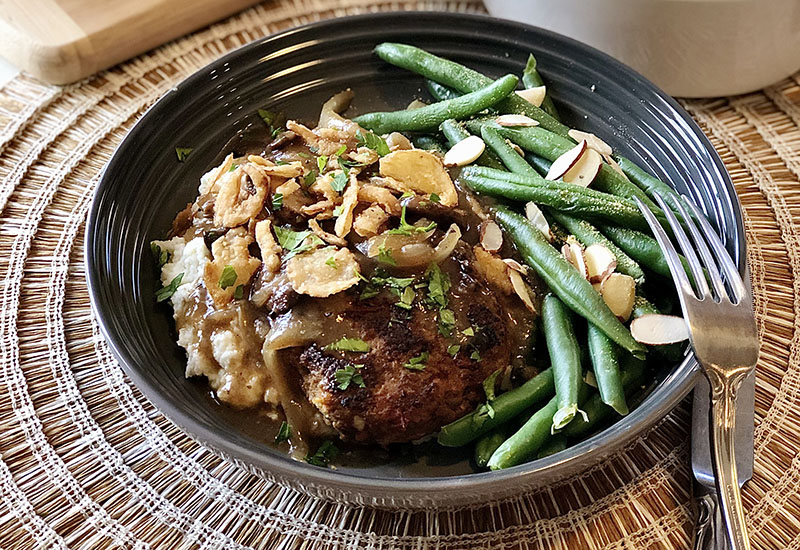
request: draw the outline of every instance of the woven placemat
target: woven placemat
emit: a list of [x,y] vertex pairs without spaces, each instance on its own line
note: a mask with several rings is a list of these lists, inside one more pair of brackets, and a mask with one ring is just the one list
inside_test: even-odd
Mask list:
[[[267,3],[80,83],[63,88],[48,86],[22,74],[0,90],[0,440],[0,547],[8,548],[496,548],[569,549],[688,548],[693,524],[688,448],[689,412],[685,403],[623,452],[579,477],[503,503],[450,512],[389,512],[320,502],[264,481],[224,461],[182,433],[149,404],[123,374],[98,331],[89,306],[83,266],[83,230],[87,210],[102,167],[118,143],[146,108],[177,82],[229,50],[275,31],[327,17],[387,9],[483,11],[479,2],[392,2],[384,0],[292,1]],[[761,92],[735,98],[685,103],[724,159],[743,205],[762,346],[756,395],[755,474],[745,491],[748,524],[755,548],[800,548],[800,462],[800,356],[796,318],[800,305],[800,186],[800,74]]]

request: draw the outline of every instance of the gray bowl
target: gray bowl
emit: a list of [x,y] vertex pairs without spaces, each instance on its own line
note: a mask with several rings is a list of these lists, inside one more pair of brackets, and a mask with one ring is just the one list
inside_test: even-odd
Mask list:
[[[295,118],[315,120],[322,101],[348,86],[356,92],[355,112],[404,107],[412,96],[426,97],[421,78],[385,64],[370,53],[374,45],[384,40],[412,43],[495,76],[521,72],[529,51],[533,51],[566,123],[595,132],[611,146],[693,198],[719,228],[735,259],[743,266],[745,241],[740,207],[725,168],[705,136],[680,106],[635,72],[602,53],[567,38],[529,26],[480,16],[427,13],[394,13],[330,20],[283,32],[236,50],[189,77],[153,106],[126,137],[107,166],[94,198],[86,230],[86,260],[90,293],[102,330],[120,364],[141,391],[169,418],[202,443],[258,475],[321,498],[391,508],[440,507],[481,504],[548,484],[600,462],[664,417],[693,387],[698,371],[691,357],[658,373],[655,389],[633,413],[579,444],[554,455],[503,471],[473,473],[466,450],[424,445],[398,455],[388,454],[371,462],[325,469],[294,461],[266,443],[271,434],[257,434],[236,428],[228,411],[210,401],[205,383],[183,379],[185,356],[176,343],[169,309],[154,303],[157,276],[147,243],[166,234],[173,216],[195,197],[199,176],[231,150],[242,147],[249,133],[262,124],[255,111],[262,106],[288,113]],[[183,164],[176,161],[175,147],[194,147],[190,157]]]

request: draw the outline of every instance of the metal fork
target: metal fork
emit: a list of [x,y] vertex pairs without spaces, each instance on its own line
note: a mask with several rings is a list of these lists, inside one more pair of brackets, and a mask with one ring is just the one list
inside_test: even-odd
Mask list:
[[[735,462],[735,411],[737,394],[743,380],[754,370],[758,357],[758,341],[750,288],[744,284],[734,263],[717,235],[702,213],[684,196],[692,213],[691,217],[679,201],[674,201],[682,218],[682,225],[660,196],[655,197],[664,212],[689,266],[694,286],[689,280],[676,251],[667,234],[650,210],[636,198],[637,205],[647,220],[664,254],[675,282],[696,358],[703,369],[711,387],[712,443],[717,488],[726,530],[733,550],[750,550]],[[690,241],[683,227],[687,228],[692,237]]]

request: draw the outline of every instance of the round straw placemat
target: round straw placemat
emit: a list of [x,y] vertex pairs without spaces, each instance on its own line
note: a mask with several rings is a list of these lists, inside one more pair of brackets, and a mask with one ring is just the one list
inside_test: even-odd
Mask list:
[[[83,265],[83,231],[87,210],[101,170],[118,143],[147,107],[180,80],[231,49],[281,29],[329,17],[386,9],[483,11],[479,2],[392,2],[385,0],[292,0],[264,4],[70,87],[53,87],[21,74],[0,90],[0,495],[0,546],[4,548],[394,548],[667,549],[689,547],[694,520],[688,450],[689,410],[685,403],[621,453],[580,476],[504,502],[467,509],[433,512],[391,512],[322,502],[266,482],[225,461],[186,436],[154,409],[125,377],[100,336],[89,305]],[[800,344],[795,322],[800,305],[800,74],[760,92],[728,99],[684,102],[726,162],[743,205],[761,341],[756,394],[755,474],[745,491],[748,524],[755,548],[800,548],[800,466],[797,455],[800,444]]]

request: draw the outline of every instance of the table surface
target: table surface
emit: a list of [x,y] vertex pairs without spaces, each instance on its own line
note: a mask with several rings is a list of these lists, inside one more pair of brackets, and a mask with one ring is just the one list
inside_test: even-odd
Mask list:
[[0,57],[0,87],[7,82],[17,74],[19,73],[19,70],[4,58]]

